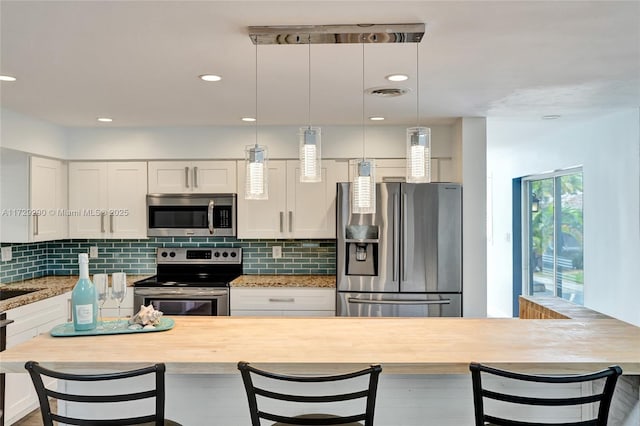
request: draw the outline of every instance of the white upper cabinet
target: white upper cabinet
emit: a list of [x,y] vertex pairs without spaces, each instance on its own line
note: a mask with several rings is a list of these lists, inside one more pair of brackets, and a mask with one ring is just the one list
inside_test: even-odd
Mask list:
[[236,178],[236,161],[225,160],[215,161],[150,161],[148,169],[148,192],[153,194],[160,193],[237,193]]
[[244,161],[238,161],[238,238],[261,238],[265,239],[292,238],[335,238],[335,209],[336,183],[348,179],[348,165],[346,161],[322,160],[322,181],[318,183],[299,183],[299,160],[273,160],[269,161],[268,184],[269,200],[244,200],[245,174]]
[[346,161],[322,160],[322,181],[317,183],[300,183],[300,161],[287,161],[287,230],[292,238],[336,238],[336,207],[335,203],[336,197],[336,183],[348,180],[348,165]]
[[32,241],[40,241],[62,239],[67,237],[67,220],[64,212],[67,206],[67,166],[62,161],[37,157],[30,157],[31,192],[30,201],[32,209],[39,213],[34,215],[32,223]]
[[63,239],[67,237],[67,222],[65,214],[67,207],[67,167],[65,162],[59,160],[32,156],[24,152],[2,149],[0,169],[0,206],[2,210],[0,214],[0,242],[31,242]]
[[[376,168],[375,172],[376,182],[402,182],[406,181],[406,159],[375,159]],[[447,157],[431,158],[431,182],[453,182],[454,171],[452,159]],[[354,164],[357,160],[349,160],[349,181],[353,181]]]
[[147,168],[145,162],[70,162],[69,167],[69,208],[74,214],[69,217],[69,235],[73,238],[146,238],[146,214]]

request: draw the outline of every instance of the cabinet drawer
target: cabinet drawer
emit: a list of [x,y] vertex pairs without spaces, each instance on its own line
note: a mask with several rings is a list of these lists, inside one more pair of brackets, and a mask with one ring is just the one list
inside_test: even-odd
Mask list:
[[244,310],[249,311],[263,310],[304,311],[335,311],[335,289],[315,288],[296,288],[232,288],[230,294],[230,307],[232,311]]

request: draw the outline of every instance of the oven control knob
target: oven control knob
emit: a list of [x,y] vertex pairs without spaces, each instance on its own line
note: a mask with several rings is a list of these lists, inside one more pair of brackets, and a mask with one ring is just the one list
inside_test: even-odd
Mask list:
[[224,258],[228,257],[229,253],[228,255],[228,252],[223,252],[222,255]]
[[214,251],[214,257],[218,258],[219,256],[220,258],[220,252],[216,251],[215,253]]
[[176,255],[176,253],[174,252],[170,252],[169,255],[171,258],[175,257]]
[[168,254],[166,253],[168,252],[162,252],[161,255],[162,257],[166,258]]
[[230,255],[233,259],[235,257],[237,256],[236,252],[231,252]]

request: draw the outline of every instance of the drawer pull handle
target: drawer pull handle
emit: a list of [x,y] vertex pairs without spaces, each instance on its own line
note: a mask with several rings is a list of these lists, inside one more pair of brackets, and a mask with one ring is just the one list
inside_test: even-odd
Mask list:
[[269,298],[269,302],[285,302],[290,303],[295,302],[295,298],[291,298]]

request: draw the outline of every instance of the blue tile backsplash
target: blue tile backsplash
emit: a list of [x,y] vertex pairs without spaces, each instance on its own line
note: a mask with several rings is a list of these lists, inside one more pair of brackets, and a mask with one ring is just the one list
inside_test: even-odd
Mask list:
[[[243,247],[243,274],[306,274],[329,275],[335,274],[335,259],[336,253],[335,240],[240,240],[233,238],[208,238],[160,237],[141,240],[78,239],[19,244],[1,243],[2,247],[11,246],[13,252],[11,261],[0,262],[0,283],[6,283],[50,275],[78,275],[77,259],[79,253],[88,253],[91,246],[98,246],[98,258],[89,259],[90,274],[97,273],[109,273],[122,271],[131,274],[155,274],[155,258],[156,248],[169,246],[190,247]],[[272,259],[272,248],[275,244],[282,247],[282,258]]]

